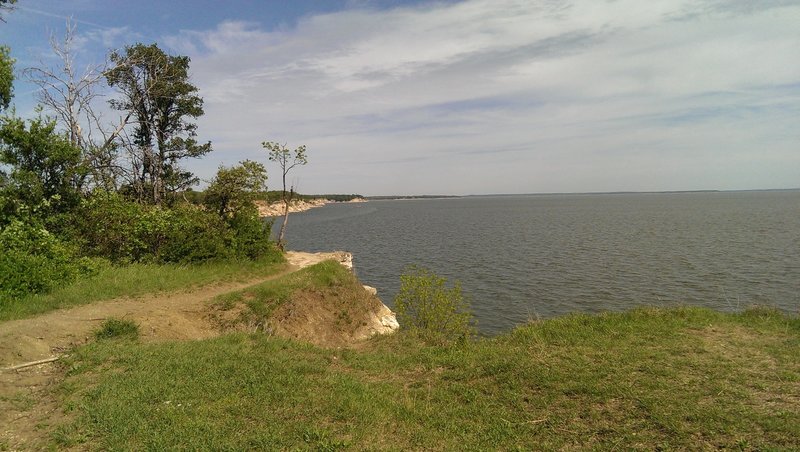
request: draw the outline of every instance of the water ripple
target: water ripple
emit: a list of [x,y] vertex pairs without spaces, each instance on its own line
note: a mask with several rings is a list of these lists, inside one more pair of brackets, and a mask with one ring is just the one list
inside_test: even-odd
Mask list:
[[399,276],[408,264],[422,265],[447,278],[461,280],[464,290],[471,295],[481,331],[490,334],[503,331],[533,318],[557,316],[571,311],[594,312],[625,309],[641,305],[673,306],[679,304],[701,305],[726,310],[740,309],[755,303],[772,305],[797,314],[800,306],[800,191],[763,192],[485,197],[399,201],[372,201],[366,204],[335,204],[291,216],[287,237],[290,248],[310,251],[347,250],[354,253],[357,274],[365,283],[377,287],[383,300],[389,305],[399,286]]

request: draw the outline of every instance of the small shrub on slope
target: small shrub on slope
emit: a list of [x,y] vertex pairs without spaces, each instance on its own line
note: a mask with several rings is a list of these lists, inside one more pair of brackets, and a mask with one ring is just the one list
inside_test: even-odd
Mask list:
[[475,322],[467,301],[461,291],[460,284],[457,280],[451,288],[446,287],[446,279],[438,276],[426,268],[412,267],[401,276],[401,287],[394,301],[399,321],[403,329],[418,334],[424,341],[438,344],[466,340],[475,335]]

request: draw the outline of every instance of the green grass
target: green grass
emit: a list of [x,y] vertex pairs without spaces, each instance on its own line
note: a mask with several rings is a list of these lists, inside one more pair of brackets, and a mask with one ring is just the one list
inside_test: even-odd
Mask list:
[[95,333],[95,338],[99,340],[124,338],[127,339],[137,339],[139,335],[139,327],[135,322],[128,320],[113,318],[108,318]]
[[42,295],[32,295],[16,300],[0,303],[0,321],[23,318],[62,308],[121,297],[134,297],[146,294],[194,287],[214,283],[246,280],[278,273],[286,268],[285,262],[276,262],[272,260],[252,261],[228,261],[191,265],[174,265],[134,264],[123,266],[109,266],[102,269],[94,276],[81,279],[70,285]]
[[[219,309],[223,311],[231,309],[238,305],[243,305],[247,307],[235,318],[229,321],[235,324],[239,324],[264,326],[274,310],[281,305],[289,300],[294,292],[300,289],[311,290],[321,290],[326,288],[335,287],[355,286],[358,290],[362,290],[361,285],[352,273],[336,261],[329,260],[305,268],[277,279],[264,282],[239,291],[230,292],[216,297],[212,303]],[[221,326],[234,327],[234,324]]]
[[486,339],[455,347],[426,346],[406,333],[376,339],[358,350],[318,348],[260,334],[234,334],[207,341],[155,344],[103,341],[79,348],[65,364],[69,372],[63,384],[63,403],[72,418],[53,433],[54,446],[118,450],[377,449],[489,450],[538,449],[800,449],[800,320],[768,310],[753,310],[734,315],[695,308],[673,309],[642,309],[598,316],[576,315],[534,323],[493,339]]

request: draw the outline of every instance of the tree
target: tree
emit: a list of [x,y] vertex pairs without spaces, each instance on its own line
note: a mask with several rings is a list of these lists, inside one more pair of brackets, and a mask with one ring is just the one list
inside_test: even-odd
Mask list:
[[15,60],[10,57],[10,49],[6,46],[0,46],[0,112],[8,107],[13,96],[13,67]]
[[267,174],[264,165],[250,160],[244,160],[237,166],[230,168],[220,167],[215,178],[205,191],[205,205],[215,211],[221,216],[228,217],[243,209],[255,209],[253,202],[258,194],[266,189]]
[[197,118],[203,114],[203,99],[195,94],[198,89],[188,81],[189,58],[185,56],[169,56],[154,44],[150,45],[137,44],[125,48],[123,53],[113,52],[110,57],[113,67],[106,72],[107,83],[121,92],[121,98],[110,101],[113,108],[130,113],[135,128],[132,134],[122,133],[124,144],[128,151],[131,169],[129,182],[138,200],[161,204],[167,200],[167,195],[189,187],[197,182],[197,178],[191,173],[182,169],[179,164],[183,159],[200,157],[211,151],[211,143],[199,144],[196,139],[196,124],[190,122],[190,118]]
[[286,177],[290,170],[299,165],[303,165],[307,164],[306,149],[305,144],[292,151],[277,142],[262,142],[262,146],[268,151],[268,160],[278,163],[282,173],[282,201],[284,205],[284,216],[278,238],[278,245],[281,250],[284,250],[284,235],[288,223],[289,207],[292,200],[295,194],[294,185],[287,191]]
[[101,96],[100,86],[103,82],[106,63],[87,65],[82,72],[76,70],[75,57],[75,45],[76,27],[68,18],[63,42],[51,34],[49,41],[51,48],[59,62],[59,68],[47,67],[42,61],[39,66],[25,69],[24,74],[28,80],[38,86],[37,96],[40,103],[47,111],[52,113],[65,130],[71,144],[80,148],[87,167],[92,170],[86,174],[91,177],[93,184],[109,190],[115,190],[122,168],[117,165],[117,148],[115,140],[131,118],[130,112],[120,118],[117,124],[109,126],[102,123],[102,118],[94,109],[95,100]]
[[[0,12],[5,11],[13,11],[14,7],[12,5],[16,3],[17,0],[0,0]],[[5,19],[0,14],[0,21],[5,22]]]
[[45,210],[41,214],[61,213],[76,205],[80,199],[80,182],[85,169],[81,164],[80,151],[56,130],[56,121],[40,117],[29,121],[27,125],[21,118],[4,118],[0,128],[0,164],[7,165],[12,171],[8,174],[3,174],[3,182],[0,190],[3,200],[3,208],[6,218],[13,216],[23,208]]

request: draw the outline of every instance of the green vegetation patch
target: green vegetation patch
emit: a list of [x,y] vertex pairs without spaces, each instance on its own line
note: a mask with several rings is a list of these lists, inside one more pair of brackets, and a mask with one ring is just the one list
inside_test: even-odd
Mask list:
[[217,321],[223,328],[232,329],[264,330],[271,316],[276,309],[290,300],[297,291],[303,290],[308,291],[321,290],[336,287],[354,287],[363,292],[360,284],[352,273],[336,261],[328,260],[285,276],[243,289],[216,297],[213,303],[217,310]]
[[111,318],[102,323],[100,328],[95,333],[95,338],[99,340],[124,338],[127,339],[137,339],[139,335],[139,326],[134,322],[129,320],[113,318]]
[[286,263],[281,256],[268,256],[258,260],[221,261],[187,265],[171,264],[132,264],[124,266],[100,265],[96,261],[97,267],[95,276],[84,278],[46,294],[30,295],[15,299],[6,299],[0,303],[0,321],[23,318],[66,307],[122,297],[140,296],[146,294],[187,288],[228,281],[240,281],[277,274],[287,269]]
[[[473,450],[478,449],[665,449],[678,448],[795,449],[800,447],[800,320],[769,310],[754,310],[739,314],[722,314],[701,308],[645,309],[596,316],[576,315],[534,323],[497,338],[465,343],[456,347],[430,346],[406,334],[377,338],[360,350],[318,348],[260,334],[234,334],[207,341],[151,345],[102,341],[78,349],[66,364],[71,369],[64,383],[65,405],[74,409],[75,419],[57,430],[54,445],[107,449],[391,449]],[[313,268],[303,274],[312,281],[324,282],[325,270]]]

